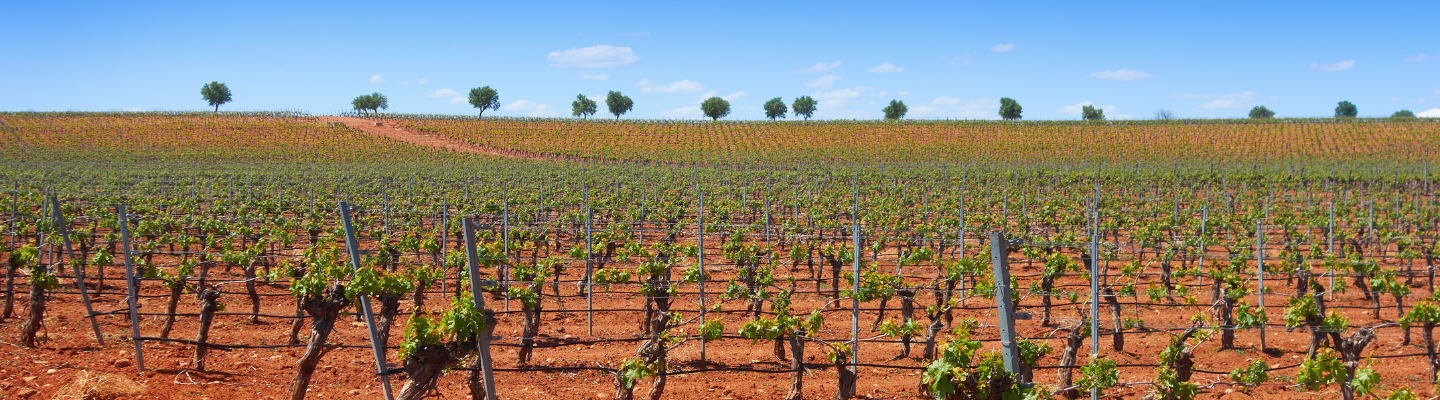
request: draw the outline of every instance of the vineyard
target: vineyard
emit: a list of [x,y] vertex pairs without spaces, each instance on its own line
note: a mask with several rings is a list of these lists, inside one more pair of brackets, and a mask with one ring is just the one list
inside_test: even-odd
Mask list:
[[1430,121],[1214,123],[635,123],[389,116],[382,123],[426,135],[526,155],[524,159],[446,151],[371,136],[356,128],[297,113],[0,113],[0,189],[9,197],[3,218],[4,300],[0,339],[11,352],[0,357],[0,396],[64,396],[97,372],[131,377],[144,386],[142,398],[420,398],[424,396],[557,399],[1078,398],[1433,397],[1440,364],[1433,331],[1440,318],[1434,267],[1440,256],[1440,212],[1429,162],[1440,156],[1440,124]]

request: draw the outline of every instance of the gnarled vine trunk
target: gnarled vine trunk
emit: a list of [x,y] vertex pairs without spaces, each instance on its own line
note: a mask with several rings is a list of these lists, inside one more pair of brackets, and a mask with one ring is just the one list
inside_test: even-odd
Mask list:
[[296,372],[291,387],[291,400],[304,400],[313,373],[325,351],[325,344],[342,309],[349,305],[349,301],[345,296],[345,286],[336,284],[329,287],[322,297],[313,297],[304,299],[302,307],[308,315],[313,318],[311,333],[306,349],[297,364]]
[[196,342],[191,364],[193,368],[204,371],[205,367],[205,358],[209,347],[205,344],[208,339],[208,334],[216,311],[218,307],[219,290],[215,287],[202,285],[196,295],[201,308],[199,318]]

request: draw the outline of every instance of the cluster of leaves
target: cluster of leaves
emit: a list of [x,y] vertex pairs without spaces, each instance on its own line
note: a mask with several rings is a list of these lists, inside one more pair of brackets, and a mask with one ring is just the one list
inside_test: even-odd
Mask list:
[[474,342],[486,331],[487,327],[483,311],[474,307],[472,293],[466,292],[459,296],[452,298],[450,309],[437,319],[426,315],[415,315],[409,320],[399,352],[399,358],[405,359],[416,355],[419,349],[428,346],[438,345],[445,341]]

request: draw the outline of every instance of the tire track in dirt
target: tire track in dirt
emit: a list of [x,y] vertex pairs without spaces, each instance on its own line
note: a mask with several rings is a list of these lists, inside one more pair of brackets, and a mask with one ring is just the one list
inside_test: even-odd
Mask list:
[[422,146],[439,148],[466,153],[477,154],[516,159],[553,161],[570,159],[567,157],[514,151],[485,146],[477,146],[460,141],[443,137],[408,131],[397,127],[394,120],[384,119],[370,119],[347,117],[322,116],[317,118],[320,122],[331,123],[340,123],[370,135]]

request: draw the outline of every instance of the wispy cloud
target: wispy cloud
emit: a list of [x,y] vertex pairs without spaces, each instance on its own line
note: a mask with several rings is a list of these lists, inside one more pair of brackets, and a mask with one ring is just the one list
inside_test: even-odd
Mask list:
[[1329,71],[1339,71],[1351,69],[1356,65],[1356,61],[1352,59],[1331,64],[1324,64],[1316,62],[1309,66],[1314,69]]
[[1211,109],[1218,109],[1241,108],[1253,105],[1252,100],[1258,93],[1251,91],[1228,94],[1195,94],[1171,95],[1175,97],[1190,99],[1208,99],[1209,101],[1199,104],[1197,107]]
[[822,76],[817,79],[806,84],[807,87],[818,88],[828,88],[832,87],[834,82],[841,79],[838,75],[828,74]]
[[1410,57],[1407,57],[1403,60],[1408,61],[1423,61],[1440,60],[1440,54],[1428,56],[1424,54],[1414,56]]
[[816,116],[823,118],[866,118],[874,114],[848,108],[854,100],[867,93],[872,95],[884,92],[878,89],[865,86],[859,86],[851,88],[846,88],[815,92],[811,96],[818,101]]
[[551,66],[562,67],[569,65],[584,68],[612,68],[626,66],[639,61],[639,56],[635,55],[633,49],[629,47],[617,47],[609,45],[599,45],[585,48],[574,48],[566,50],[550,52],[546,59],[554,62]]
[[868,72],[877,73],[895,73],[904,72],[905,68],[897,66],[889,62],[885,62],[881,64],[868,70]]
[[370,77],[369,81],[370,83],[374,83],[376,84],[385,82],[385,79],[378,74],[376,74],[371,77]]
[[449,98],[449,103],[453,105],[468,104],[468,97],[449,88],[446,88],[426,93],[426,96],[436,98]]
[[972,61],[973,57],[970,53],[966,53],[960,56],[946,57],[941,57],[941,60],[948,66],[968,66]]
[[580,73],[573,74],[572,78],[587,80],[606,80],[610,77],[607,74],[603,73],[597,75],[593,75],[586,72],[578,72]]
[[424,85],[429,82],[429,78],[422,78],[418,80],[418,84],[420,85]]
[[500,110],[531,117],[548,117],[556,115],[552,106],[545,104],[540,104],[527,100],[519,100],[501,108]]
[[964,100],[956,97],[942,96],[934,99],[927,104],[917,105],[911,108],[910,115],[916,117],[927,118],[987,119],[994,119],[998,117],[997,111],[999,106],[998,101],[983,99]]
[[1122,81],[1145,79],[1153,77],[1154,75],[1138,70],[1131,70],[1127,68],[1123,68],[1118,70],[1109,70],[1092,72],[1089,76],[1091,78]]
[[650,35],[650,32],[646,31],[640,31],[638,32],[634,32],[624,33],[624,35],[638,37],[645,37]]
[[839,67],[841,64],[841,60],[837,60],[832,63],[818,62],[814,65],[810,67],[800,69],[795,72],[800,73],[822,72]]
[[1102,110],[1106,113],[1108,118],[1115,118],[1114,111],[1118,108],[1113,105],[1098,106],[1090,101],[1086,101],[1072,105],[1068,105],[1063,107],[1059,110],[1056,111],[1061,114],[1076,115],[1082,114],[1084,106],[1090,106],[1098,108]]
[[635,85],[640,88],[643,93],[693,93],[703,91],[705,86],[697,82],[687,80],[683,80],[671,83],[667,85],[661,85],[648,79],[643,79]]
[[991,52],[1002,53],[1013,51],[1017,47],[1012,43],[1006,43],[1004,44],[999,44],[991,47]]

